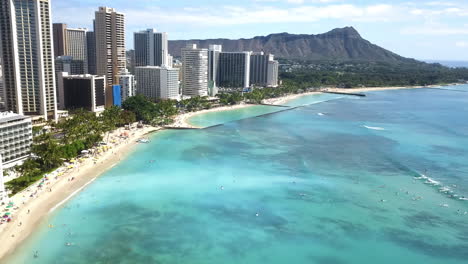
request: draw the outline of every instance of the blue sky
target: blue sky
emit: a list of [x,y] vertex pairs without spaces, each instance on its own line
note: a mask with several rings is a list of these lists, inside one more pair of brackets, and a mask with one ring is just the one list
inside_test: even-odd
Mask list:
[[168,32],[171,39],[216,38],[248,38],[259,35],[284,32],[306,34],[316,34],[326,32],[336,27],[353,26],[368,40],[403,56],[421,59],[450,60],[468,60],[468,0],[431,1],[413,0],[396,0],[390,1],[372,0],[239,0],[233,1],[215,0],[52,0],[53,9],[53,21],[66,23],[71,27],[84,27],[91,28],[95,10],[100,6],[110,6],[126,14],[127,44],[128,48],[132,48],[133,42],[132,32],[147,28],[155,28],[160,31]]

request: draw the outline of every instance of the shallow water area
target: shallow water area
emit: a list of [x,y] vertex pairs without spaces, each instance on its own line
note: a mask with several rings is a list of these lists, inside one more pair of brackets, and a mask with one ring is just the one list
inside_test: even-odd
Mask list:
[[[150,144],[140,145],[136,151],[52,214],[36,233],[9,259],[8,263],[312,263],[384,263],[443,263],[452,264],[465,263],[468,256],[468,201],[460,200],[468,195],[468,93],[435,89],[416,89],[372,92],[366,97],[305,96],[287,104],[294,106],[305,106],[273,114],[263,115],[278,108],[245,108],[236,113],[222,112],[200,116],[197,124],[225,124],[207,129],[160,132],[152,136]],[[37,250],[39,258],[32,256]]]

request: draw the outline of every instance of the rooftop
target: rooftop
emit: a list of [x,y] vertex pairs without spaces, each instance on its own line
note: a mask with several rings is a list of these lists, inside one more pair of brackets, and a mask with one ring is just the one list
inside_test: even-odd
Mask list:
[[27,119],[30,117],[28,117],[11,112],[0,112],[0,124],[8,123],[9,122],[19,120]]

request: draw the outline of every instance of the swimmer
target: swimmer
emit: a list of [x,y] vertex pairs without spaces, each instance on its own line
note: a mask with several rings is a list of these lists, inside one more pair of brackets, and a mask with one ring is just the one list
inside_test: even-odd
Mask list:
[[259,217],[259,213],[256,213],[256,217]]
[[220,189],[223,190],[224,190],[224,186],[221,186]]

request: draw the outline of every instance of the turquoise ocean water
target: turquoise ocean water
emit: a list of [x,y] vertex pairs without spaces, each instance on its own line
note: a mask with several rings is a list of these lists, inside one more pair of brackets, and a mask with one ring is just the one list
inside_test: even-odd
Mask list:
[[[427,89],[370,92],[366,98],[332,96],[328,95],[303,97],[289,104],[294,106],[325,101],[269,115],[276,108],[260,107],[201,117],[190,121],[206,127],[231,120],[223,125],[201,130],[165,131],[154,135],[150,144],[140,145],[136,151],[52,214],[36,233],[9,258],[8,263],[259,263],[318,263],[322,264],[404,263],[445,264],[466,263],[468,256],[468,209],[468,201],[459,200],[464,196],[468,197],[468,88],[464,86],[450,87],[459,91]],[[32,258],[36,250],[39,258]],[[427,178],[420,177],[426,171]]]

